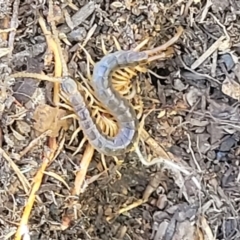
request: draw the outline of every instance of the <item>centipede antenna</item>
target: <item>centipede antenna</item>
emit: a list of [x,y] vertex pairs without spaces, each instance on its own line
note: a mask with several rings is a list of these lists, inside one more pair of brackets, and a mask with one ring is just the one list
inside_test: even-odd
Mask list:
[[[57,28],[55,24],[54,16],[53,5],[53,1],[51,0],[49,0],[49,17],[50,15],[49,23],[52,29],[53,35],[53,37],[56,43],[60,59],[62,66],[62,76],[68,76],[68,70],[67,65],[64,59],[63,52],[62,54],[61,45],[58,36],[58,32]],[[52,16],[52,20],[51,18]]]
[[22,72],[18,72],[13,74],[12,74],[8,77],[13,78],[34,78],[38,80],[45,80],[51,82],[61,82],[61,79],[54,77],[49,77],[51,76],[36,73]]
[[149,57],[148,60],[150,62],[157,60],[165,59],[167,56],[170,57],[172,55],[166,55],[166,54],[164,51],[163,53],[153,56]]
[[182,26],[178,27],[177,32],[169,41],[162,45],[158,47],[154,48],[153,49],[144,51],[145,52],[149,55],[152,55],[157,53],[158,52],[164,51],[166,50],[176,42],[177,42],[181,35],[182,35],[183,31],[184,31],[182,27],[180,27]]

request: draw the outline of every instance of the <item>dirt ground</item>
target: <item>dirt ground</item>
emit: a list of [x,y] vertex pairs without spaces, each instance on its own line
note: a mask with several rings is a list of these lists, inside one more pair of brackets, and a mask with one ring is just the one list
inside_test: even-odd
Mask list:
[[[223,240],[240,239],[240,146],[240,109],[239,105],[240,87],[240,1],[225,0],[187,1],[129,0],[122,1],[98,0],[92,2],[84,0],[61,1],[55,2],[54,13],[64,56],[68,63],[69,72],[78,79],[88,76],[88,59],[85,51],[79,45],[83,46],[95,62],[100,60],[104,55],[103,41],[108,52],[116,52],[115,38],[123,50],[133,49],[148,38],[148,42],[142,49],[151,49],[165,43],[174,37],[178,28],[182,27],[184,31],[173,46],[174,54],[150,63],[146,72],[137,72],[132,80],[139,84],[139,91],[135,92],[134,100],[136,104],[142,103],[142,110],[145,115],[144,130],[148,136],[138,142],[143,156],[162,157],[161,163],[148,166],[143,164],[135,152],[127,153],[117,162],[112,157],[102,156],[85,143],[77,150],[84,135],[80,132],[70,141],[77,126],[74,120],[60,120],[60,116],[65,116],[67,111],[62,104],[61,111],[54,104],[59,100],[56,93],[58,84],[24,77],[8,78],[10,74],[24,71],[52,76],[53,72],[57,76],[58,66],[49,47],[51,40],[39,21],[40,16],[45,23],[46,30],[50,31],[49,1],[12,0],[0,0],[0,61],[1,79],[0,112],[1,116],[0,137],[0,239],[33,239],[57,239],[61,240],[78,239],[169,240],[207,240],[216,239]],[[90,162],[85,173],[81,164],[82,158]],[[52,157],[51,153],[56,146],[59,151]],[[48,128],[52,130],[51,134],[47,132]]]

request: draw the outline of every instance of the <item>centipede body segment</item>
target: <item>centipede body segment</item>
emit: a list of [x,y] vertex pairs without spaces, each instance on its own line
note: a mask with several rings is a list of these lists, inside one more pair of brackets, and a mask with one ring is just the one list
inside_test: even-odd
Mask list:
[[118,134],[114,137],[111,137],[103,134],[94,122],[86,105],[83,98],[77,89],[77,85],[74,80],[68,77],[63,78],[62,84],[62,89],[68,97],[79,119],[79,123],[82,130],[85,135],[94,148],[103,154],[113,156],[121,155],[132,149],[138,136],[138,122],[136,114],[133,108],[129,102],[121,96],[118,92],[114,90],[110,80],[112,72],[117,68],[121,68],[127,66],[134,66],[142,62],[147,61],[148,55],[144,52],[136,52],[129,50],[131,51],[119,51],[108,55],[104,57],[95,65],[92,78],[92,84],[98,99],[115,118],[119,126]]

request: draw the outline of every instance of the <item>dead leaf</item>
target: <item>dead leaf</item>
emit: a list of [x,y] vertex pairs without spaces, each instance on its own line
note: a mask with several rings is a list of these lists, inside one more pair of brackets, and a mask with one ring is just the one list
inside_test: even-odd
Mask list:
[[190,239],[197,240],[198,238],[196,231],[196,226],[195,226],[188,220],[181,222],[177,225],[175,234],[174,235],[172,239],[175,240],[179,239],[186,240]]
[[202,230],[204,235],[204,239],[213,240],[215,239],[211,229],[205,217],[201,217],[200,220],[202,228]]
[[67,188],[69,191],[70,189],[70,187],[69,186],[63,178],[57,174],[53,172],[50,171],[46,172],[48,171],[44,171],[44,174],[48,175],[63,183]]
[[28,125],[30,124],[24,121],[18,120],[20,121],[16,121],[16,127],[20,134],[22,134],[26,136],[27,134],[28,136],[28,132],[29,134],[31,130],[31,126]]
[[166,110],[161,110],[163,111],[160,111],[157,117],[157,118],[161,118],[165,116],[166,112]]
[[240,85],[236,82],[232,80],[230,80],[227,76],[222,85],[222,92],[227,95],[239,101],[240,97]]
[[61,118],[67,115],[67,114],[66,110],[56,108],[45,104],[40,104],[36,109],[33,115],[33,119],[35,120],[35,124],[34,122],[33,127],[37,132],[37,136],[38,135],[48,130],[52,130],[50,137],[57,137],[59,131],[62,127],[65,131],[69,128],[70,122],[72,120],[66,119],[61,120],[63,119]]
[[10,126],[10,127],[15,138],[20,141],[24,141],[25,139],[25,137],[19,133],[15,130],[14,130],[12,126]]
[[193,87],[190,87],[188,91],[185,95],[185,99],[186,99],[188,104],[192,107],[199,99],[202,95],[202,92],[198,89],[192,86]]
[[113,8],[119,8],[123,7],[123,4],[121,2],[117,1],[113,2],[111,4],[112,9]]
[[74,25],[70,16],[67,10],[65,9],[63,9],[63,13],[67,24],[70,29],[73,30],[74,29]]
[[227,40],[223,40],[221,45],[219,47],[220,52],[221,51],[225,51],[231,48],[232,44],[233,43],[229,40],[231,39],[225,39]]
[[0,48],[0,58],[6,55],[11,52],[11,49],[9,48]]

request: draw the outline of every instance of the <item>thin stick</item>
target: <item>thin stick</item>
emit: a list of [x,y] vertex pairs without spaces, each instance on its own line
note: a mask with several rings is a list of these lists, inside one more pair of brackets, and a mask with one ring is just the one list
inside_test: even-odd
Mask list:
[[[63,70],[62,71],[63,67],[62,62],[59,50],[57,43],[53,40],[50,34],[52,34],[47,30],[46,25],[44,20],[40,15],[39,21],[40,27],[41,25],[42,30],[45,35],[46,39],[49,49],[53,52],[54,56],[55,65],[54,69],[55,73],[54,74],[56,78],[60,78]],[[59,96],[60,86],[59,82],[62,81],[60,80],[61,81],[57,82],[54,83],[53,96],[53,101],[57,107],[60,100]],[[60,50],[61,52],[61,49]]]
[[0,148],[0,155],[4,157],[4,159],[6,159],[7,160],[11,167],[15,172],[18,177],[19,181],[21,182],[23,187],[26,194],[28,194],[31,187],[30,183],[28,181],[25,177],[21,172],[18,167],[14,162],[2,148]]
[[218,40],[213,43],[209,49],[205,52],[191,65],[191,69],[193,70],[200,66],[206,59],[210,56],[222,45],[223,41],[225,38],[225,36],[221,36]]
[[27,147],[26,147],[19,153],[21,158],[28,152],[36,145],[44,138],[48,135],[50,134],[51,130],[49,130],[43,133],[38,137],[34,139],[29,143]]
[[75,180],[74,189],[73,187],[72,194],[74,195],[78,195],[82,192],[81,191],[85,178],[88,168],[90,162],[93,156],[94,151],[93,147],[89,144],[88,144],[85,150],[80,163],[80,169],[77,173]]
[[44,157],[43,158],[42,164],[36,175],[33,180],[33,185],[27,202],[21,219],[20,224],[17,231],[15,236],[15,240],[21,240],[22,235],[23,231],[26,227],[28,223],[29,217],[38,191],[41,185],[44,172],[52,158],[54,157],[54,154],[52,152],[48,153],[46,152]]
[[51,0],[49,0],[49,22],[51,26],[54,40],[56,44],[58,50],[58,54],[62,65],[62,70],[61,74],[64,78],[64,76],[68,76],[68,70],[66,62],[64,61],[64,57],[61,49],[60,42],[58,36],[58,31],[55,24],[54,18],[53,5],[53,1]]
[[[18,12],[19,8],[20,0],[15,0],[13,4],[13,10],[11,21],[10,28],[15,29],[17,29],[18,25]],[[9,35],[8,47],[12,50],[11,51],[8,56],[10,60],[11,55],[14,45],[14,41],[16,33],[16,31],[11,31]]]

